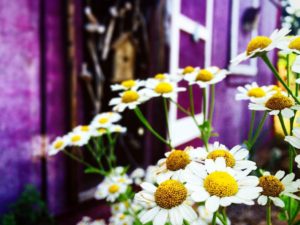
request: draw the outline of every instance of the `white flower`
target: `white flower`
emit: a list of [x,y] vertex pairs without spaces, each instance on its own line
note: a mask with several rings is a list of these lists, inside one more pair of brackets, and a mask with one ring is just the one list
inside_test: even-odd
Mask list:
[[300,200],[300,197],[296,196],[294,193],[298,192],[300,187],[299,182],[295,181],[293,181],[295,177],[295,176],[294,172],[289,174],[284,177],[285,173],[284,171],[279,171],[274,175],[276,176],[271,175],[269,172],[265,172],[262,177],[259,178],[259,186],[263,188],[261,195],[258,199],[258,204],[262,205],[266,205],[268,201],[268,199],[272,201],[275,205],[282,208],[284,207],[284,202],[279,197],[284,195],[295,199]]
[[281,113],[283,117],[288,118],[290,118],[294,116],[294,111],[299,110],[300,110],[300,106],[295,104],[293,99],[287,96],[285,92],[277,92],[277,93],[267,97],[258,99],[252,99],[252,101],[249,105],[249,109],[251,110],[258,111],[268,111],[270,115],[277,115]]
[[56,154],[60,151],[65,149],[64,148],[69,144],[69,142],[66,136],[62,137],[57,137],[51,144],[49,148],[48,153],[51,156]]
[[285,28],[283,28],[279,30],[276,29],[270,36],[271,37],[263,36],[258,36],[254,38],[248,43],[247,50],[239,55],[235,58],[231,60],[232,65],[236,65],[250,58],[255,57],[270,51],[276,48],[284,42],[286,41],[286,35],[291,31]]
[[73,129],[74,134],[75,133],[79,132],[86,133],[91,133],[94,129],[92,126],[88,125],[80,125],[76,127]]
[[106,225],[106,224],[104,220],[98,220],[92,221],[91,218],[87,217],[83,217],[81,221],[76,224],[79,225]]
[[161,82],[165,81],[170,82],[175,82],[175,83],[179,82],[182,78],[178,75],[176,73],[176,75],[165,73],[159,73],[160,74],[156,74],[154,77],[150,78],[147,79],[147,82],[154,82],[159,81]]
[[186,90],[185,88],[181,87],[177,87],[177,83],[172,81],[164,80],[152,79],[148,79],[146,84],[146,88],[144,91],[145,95],[150,99],[150,98],[157,97],[161,96],[165,98],[169,98],[174,100],[176,97],[178,92],[181,92]]
[[178,70],[178,76],[184,79],[187,77],[185,76],[191,76],[191,75],[195,76],[200,72],[200,68],[199,67],[185,66],[187,67]]
[[187,188],[184,183],[176,180],[167,180],[156,186],[150,183],[142,183],[141,186],[143,190],[135,195],[135,200],[140,203],[149,207],[145,209],[139,214],[139,218],[143,224],[147,223],[151,221],[153,225],[160,225],[164,224],[168,222],[174,225],[182,225],[184,220],[190,223],[197,219],[197,215],[191,205],[189,190]]
[[296,148],[299,149],[300,149],[300,128],[294,128],[293,131],[293,136],[287,136],[285,137],[285,141],[286,141]]
[[285,40],[287,41],[282,42],[278,47],[284,52],[282,53],[289,54],[293,53],[299,55],[300,53],[300,36],[296,36],[292,37],[287,37]]
[[197,72],[199,73],[193,73],[185,75],[184,79],[188,81],[189,83],[189,85],[198,84],[200,88],[205,88],[209,86],[210,85],[215,84],[221,81],[226,78],[226,77],[229,73],[228,71],[224,69],[220,69],[217,67],[207,67],[209,68],[202,69]]
[[118,91],[135,90],[135,91],[139,89],[139,88],[144,86],[145,85],[145,81],[137,80],[128,80],[121,82],[121,84],[117,84],[111,85],[112,92],[113,91]]
[[145,173],[144,169],[140,168],[135,169],[132,173],[131,172],[130,178],[133,179],[134,183],[140,185],[142,183],[144,176],[145,178]]
[[249,154],[248,150],[239,145],[236,146],[229,150],[226,146],[221,144],[218,142],[214,142],[214,144],[210,145],[209,144],[208,151],[207,150],[203,148],[199,148],[200,153],[200,159],[204,160],[206,159],[210,159],[215,160],[220,157],[224,158],[226,163],[226,166],[232,168],[236,170],[246,170],[246,169],[251,171],[256,169],[256,163],[247,159]]
[[108,179],[104,179],[104,181],[97,186],[97,189],[95,193],[95,198],[99,200],[104,199],[105,199],[110,202],[115,202],[120,195],[126,192],[127,188],[127,186],[125,183],[121,183],[116,181],[113,181]]
[[[212,221],[213,217],[213,213],[209,211],[204,207],[206,206],[199,206],[197,212],[198,210],[199,218],[191,225],[210,225]],[[216,224],[221,225],[222,225],[222,223],[217,217],[216,222]],[[227,224],[230,225],[230,222],[228,218]]]
[[123,213],[127,211],[131,203],[132,202],[126,201],[122,202],[119,202],[111,205],[111,212],[112,214],[116,214]]
[[205,202],[205,206],[208,211],[212,212],[216,212],[220,206],[226,207],[234,203],[238,204],[242,204],[253,205],[254,201],[253,200],[257,198],[262,190],[262,188],[257,186],[259,182],[258,178],[254,176],[247,176],[252,171],[236,171],[229,167],[226,167],[226,163],[225,159],[220,157],[215,160],[210,159],[206,159],[204,168],[201,173],[196,174],[198,175],[191,174],[186,177],[187,186],[192,192],[191,198],[196,202]]
[[110,126],[109,131],[111,133],[125,133],[127,132],[127,128],[123,126],[116,124],[112,124],[114,125]]
[[295,162],[297,163],[297,167],[300,168],[300,155],[297,155],[295,158]]
[[134,221],[134,218],[130,215],[123,213],[119,213],[117,214],[116,214],[111,217],[110,217],[109,221],[110,223],[108,224],[113,225],[132,225]]
[[107,128],[111,126],[112,124],[117,122],[121,119],[121,115],[119,113],[113,112],[103,112],[105,113],[101,113],[95,116],[91,123],[91,127],[96,128]]
[[137,105],[141,104],[149,99],[145,94],[144,89],[142,90],[137,91],[133,90],[128,90],[123,92],[119,94],[120,96],[121,97],[117,97],[110,100],[109,104],[110,106],[114,106],[113,109],[115,111],[122,112],[127,108],[132,109],[136,108]]
[[87,144],[88,144],[89,141],[91,136],[89,133],[83,132],[69,132],[71,133],[67,134],[68,145],[71,146],[76,146],[81,147]]
[[145,181],[149,183],[156,183],[157,181],[156,172],[158,168],[158,166],[156,166],[150,165],[152,166],[148,166],[146,170]]
[[187,175],[187,172],[194,173],[198,173],[202,168],[202,167],[199,161],[198,163],[199,155],[199,150],[191,147],[188,147],[184,150],[173,150],[169,152],[165,153],[166,158],[164,158],[158,161],[157,166],[158,166],[156,171],[155,172],[157,176],[156,181],[161,182],[168,179],[173,179],[183,181]]
[[259,98],[263,98],[265,97],[276,93],[272,86],[258,86],[256,82],[254,82],[250,84],[246,84],[244,87],[240,86],[237,88],[238,92],[235,97],[236,100],[251,100]]

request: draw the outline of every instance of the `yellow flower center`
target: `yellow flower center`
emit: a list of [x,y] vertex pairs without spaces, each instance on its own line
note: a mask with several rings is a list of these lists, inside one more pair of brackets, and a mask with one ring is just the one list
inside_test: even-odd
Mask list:
[[122,96],[122,102],[125,103],[129,103],[134,102],[138,100],[140,96],[139,95],[136,91],[128,90],[130,91],[125,91]]
[[254,87],[256,88],[251,88],[248,92],[248,96],[251,97],[260,98],[266,96],[266,93],[262,88],[258,87]]
[[83,132],[88,132],[90,129],[88,125],[84,125],[86,126],[81,126],[81,129],[79,129]]
[[259,178],[259,186],[263,188],[263,190],[262,194],[266,196],[277,197],[279,196],[281,192],[285,190],[285,188],[281,181],[277,178],[276,177],[271,175],[266,175],[268,176],[263,176]]
[[105,124],[110,120],[106,117],[103,117],[101,118],[97,121],[101,124]]
[[238,184],[234,177],[226,172],[218,171],[217,171],[210,174],[205,178],[204,183],[204,187],[206,190],[210,195],[214,195],[220,197],[227,197],[235,195],[238,191]]
[[120,220],[123,220],[127,217],[123,214],[121,214],[119,217]]
[[171,84],[167,82],[161,82],[155,87],[154,91],[160,94],[169,93],[173,91],[173,88]]
[[228,150],[218,149],[216,150],[215,150],[209,153],[207,157],[208,159],[212,159],[215,160],[219,157],[221,157],[225,158],[226,163],[227,167],[231,167],[232,168],[234,167],[236,162],[234,157]]
[[248,43],[247,49],[246,51],[247,55],[249,55],[254,51],[258,49],[263,49],[269,46],[272,42],[272,41],[269,37],[263,36],[258,36],[254,38]]
[[190,66],[188,66],[184,68],[183,73],[184,75],[190,73],[194,72],[195,68],[194,70],[194,67]]
[[167,157],[166,161],[166,165],[167,169],[172,171],[176,171],[180,169],[184,169],[190,162],[190,158],[188,154],[184,151],[180,150],[175,150]]
[[136,85],[136,81],[134,80],[125,80],[127,81],[123,81],[121,84],[122,86],[129,89],[130,88],[134,87]]
[[123,183],[127,182],[126,181],[126,179],[124,178],[119,178],[118,182]]
[[292,107],[294,105],[294,101],[288,97],[281,94],[282,93],[276,93],[278,94],[274,94],[265,104],[266,107],[272,110],[283,110],[283,109]]
[[172,208],[180,205],[186,200],[188,192],[184,185],[180,182],[175,180],[167,180],[159,185],[154,195],[156,204],[162,208],[166,209],[170,209]]
[[214,75],[209,71],[205,69],[201,69],[203,70],[200,70],[196,78],[197,81],[201,81],[206,82],[212,80],[214,77]]
[[109,193],[113,194],[118,192],[120,188],[119,187],[117,184],[114,184],[110,186],[108,190],[109,192]]
[[167,77],[163,74],[159,74],[155,75],[154,79],[161,80],[167,79],[165,78]]
[[63,146],[64,142],[61,140],[59,140],[55,142],[54,147],[55,149],[59,149]]
[[73,142],[77,142],[81,140],[81,136],[79,135],[74,135],[73,137],[72,135],[71,141]]
[[281,90],[281,88],[280,87],[276,85],[272,85],[272,89],[270,90],[280,92]]
[[101,134],[106,133],[107,130],[104,128],[100,128],[96,130],[99,131],[97,132]]
[[288,47],[291,49],[294,49],[300,51],[300,37],[295,38],[293,41],[290,42]]

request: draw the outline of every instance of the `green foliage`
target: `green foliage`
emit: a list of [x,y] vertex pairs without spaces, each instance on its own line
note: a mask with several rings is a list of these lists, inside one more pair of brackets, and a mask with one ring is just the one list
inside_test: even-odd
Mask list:
[[45,203],[41,200],[41,196],[34,186],[30,185],[26,185],[24,192],[21,195],[19,199],[8,208],[10,208],[9,212],[2,217],[1,221],[1,225],[55,225],[54,221],[52,217],[49,213]]

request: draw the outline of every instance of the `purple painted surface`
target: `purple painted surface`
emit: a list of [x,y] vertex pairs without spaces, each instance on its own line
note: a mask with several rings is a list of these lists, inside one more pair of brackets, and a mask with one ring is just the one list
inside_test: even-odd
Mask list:
[[39,1],[24,0],[20,1],[6,1],[0,0],[0,7],[0,91],[0,138],[0,171],[1,175],[0,180],[0,213],[6,210],[6,206],[17,198],[18,194],[22,191],[25,184],[30,183],[40,186],[40,160],[32,155],[38,144],[40,128],[40,103],[39,84],[40,80],[39,73],[39,60],[40,56],[39,45]]

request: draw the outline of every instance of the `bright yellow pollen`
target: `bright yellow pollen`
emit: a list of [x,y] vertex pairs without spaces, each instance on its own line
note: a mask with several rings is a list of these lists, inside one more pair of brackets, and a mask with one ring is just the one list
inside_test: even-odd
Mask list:
[[201,69],[203,70],[200,70],[196,78],[197,81],[201,81],[206,82],[212,80],[214,77],[214,75],[209,71],[205,69]]
[[103,117],[101,118],[97,121],[101,124],[105,124],[110,120],[106,117]]
[[161,82],[155,87],[154,91],[160,94],[162,94],[169,93],[173,91],[173,88],[171,84],[167,82]]
[[87,126],[81,126],[81,129],[80,130],[84,132],[88,132],[90,130],[89,126],[85,125]]
[[122,96],[122,102],[125,103],[129,103],[134,102],[138,100],[140,96],[139,95],[136,91],[130,90],[129,91],[125,91]]
[[208,159],[212,159],[215,160],[219,157],[221,157],[225,158],[226,163],[227,167],[231,167],[232,168],[234,167],[236,162],[234,157],[228,150],[218,149],[216,150],[215,150],[209,153],[207,157]]
[[263,190],[262,194],[266,196],[277,197],[279,196],[281,192],[285,190],[285,188],[281,181],[277,178],[276,177],[271,175],[266,175],[268,176],[263,176],[259,178],[259,186],[263,188]]
[[272,42],[272,41],[269,37],[263,36],[258,36],[254,38],[248,43],[247,49],[246,51],[247,55],[249,55],[254,51],[258,49],[263,49],[269,46]]
[[54,147],[55,149],[59,149],[63,146],[64,142],[61,140],[59,140],[54,143]]
[[77,142],[81,140],[81,136],[79,135],[74,135],[73,137],[72,135],[71,141],[73,142]]
[[184,169],[190,162],[190,158],[188,154],[184,151],[180,150],[175,150],[167,157],[166,161],[166,165],[167,169],[172,171],[176,171],[180,169]]
[[186,200],[188,192],[184,185],[180,182],[175,180],[167,180],[160,184],[157,189],[154,195],[156,204],[162,208],[166,209],[170,209],[172,208],[180,205]]
[[110,186],[108,190],[109,192],[109,193],[113,194],[119,191],[119,189],[120,189],[118,185],[114,184]]
[[294,49],[300,51],[300,37],[295,38],[293,41],[290,42],[288,47],[291,49]]
[[127,81],[123,81],[121,84],[122,86],[129,89],[130,88],[134,87],[136,85],[136,81],[134,80],[125,80]]
[[154,79],[161,80],[167,79],[165,78],[167,77],[163,74],[159,74],[155,75]]
[[184,68],[183,73],[184,75],[190,73],[194,72],[195,68],[194,70],[194,67],[190,66],[188,66]]
[[251,97],[260,98],[266,96],[266,93],[262,88],[258,87],[254,87],[256,88],[251,88],[248,92],[248,96]]
[[283,109],[292,107],[294,105],[294,101],[288,97],[281,94],[281,93],[277,93],[273,95],[265,104],[266,107],[272,110],[283,110]]
[[220,197],[225,197],[234,196],[238,191],[238,184],[234,177],[229,174],[230,173],[219,171],[217,171],[210,174],[205,178],[204,183],[204,187],[206,190],[210,195],[214,195]]

